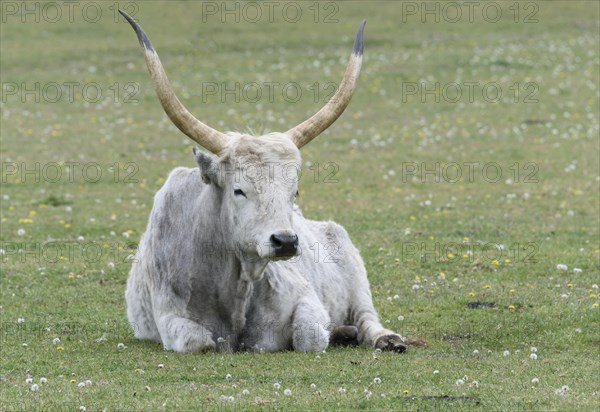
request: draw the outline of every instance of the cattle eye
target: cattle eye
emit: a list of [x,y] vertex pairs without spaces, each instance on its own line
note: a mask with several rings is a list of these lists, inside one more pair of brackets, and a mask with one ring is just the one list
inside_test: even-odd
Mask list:
[[247,197],[245,193],[240,189],[235,189],[234,191],[234,195],[238,196],[242,196]]

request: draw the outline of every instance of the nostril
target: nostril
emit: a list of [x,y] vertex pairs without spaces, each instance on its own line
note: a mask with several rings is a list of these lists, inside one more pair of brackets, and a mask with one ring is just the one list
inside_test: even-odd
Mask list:
[[271,234],[270,240],[271,244],[276,248],[280,248],[282,245],[282,241],[277,235],[273,234],[272,236]]

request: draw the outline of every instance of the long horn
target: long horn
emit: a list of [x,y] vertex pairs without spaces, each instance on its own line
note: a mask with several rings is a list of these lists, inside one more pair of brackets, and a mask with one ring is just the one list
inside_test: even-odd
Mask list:
[[300,148],[304,146],[334,123],[347,107],[353,95],[361,69],[363,50],[363,30],[367,20],[363,20],[358,30],[355,40],[353,49],[343,78],[336,92],[330,100],[314,115],[300,124],[286,132],[290,139]]
[[208,126],[197,119],[184,107],[175,94],[163,68],[162,64],[148,37],[140,26],[128,14],[119,9],[120,14],[127,20],[136,32],[138,39],[145,53],[145,58],[146,64],[151,76],[155,91],[165,112],[173,123],[186,135],[203,147],[213,153],[219,154],[226,145],[229,139],[227,135]]

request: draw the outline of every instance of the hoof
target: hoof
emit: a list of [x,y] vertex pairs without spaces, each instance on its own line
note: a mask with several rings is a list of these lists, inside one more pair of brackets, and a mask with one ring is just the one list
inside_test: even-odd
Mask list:
[[337,328],[333,330],[330,340],[332,344],[336,345],[345,346],[358,346],[358,327],[351,325],[346,325]]
[[407,347],[402,337],[393,334],[391,335],[385,335],[378,338],[375,344],[375,348],[379,349],[383,351],[393,351],[398,353],[402,353],[406,351]]

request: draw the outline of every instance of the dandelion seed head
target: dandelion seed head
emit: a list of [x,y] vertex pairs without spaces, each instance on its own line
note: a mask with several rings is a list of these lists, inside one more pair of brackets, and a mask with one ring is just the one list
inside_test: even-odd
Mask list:
[[286,396],[290,396],[292,395],[292,391],[289,389],[285,389],[284,391],[284,395]]
[[376,384],[381,384],[381,379],[379,377],[375,377],[373,380],[373,383]]
[[506,350],[503,352],[503,356],[505,357],[510,355],[510,351]]
[[530,354],[530,359],[533,360],[537,360],[537,354],[533,353]]
[[39,385],[37,384],[32,384],[30,388],[30,391],[35,392],[39,390]]
[[536,376],[536,378],[533,378],[531,381],[532,384],[535,385],[539,384],[539,380]]

